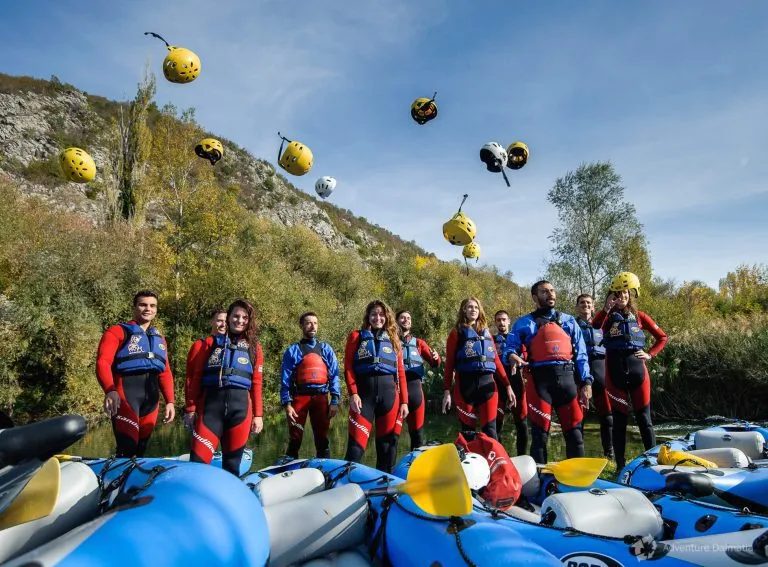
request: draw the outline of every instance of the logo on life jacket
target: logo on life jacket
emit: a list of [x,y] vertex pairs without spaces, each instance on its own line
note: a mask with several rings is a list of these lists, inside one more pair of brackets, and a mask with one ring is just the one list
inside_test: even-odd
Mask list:
[[357,354],[359,358],[363,358],[367,356],[368,354],[368,345],[369,341],[365,340],[362,340],[357,350]]
[[128,353],[132,354],[144,352],[144,350],[140,344],[141,337],[138,335],[134,335],[130,337],[130,341],[128,347]]
[[244,365],[248,363],[249,361],[249,359],[245,357],[238,357],[237,360],[237,362]]
[[223,349],[217,346],[212,352],[207,363],[211,366],[221,366],[221,361]]

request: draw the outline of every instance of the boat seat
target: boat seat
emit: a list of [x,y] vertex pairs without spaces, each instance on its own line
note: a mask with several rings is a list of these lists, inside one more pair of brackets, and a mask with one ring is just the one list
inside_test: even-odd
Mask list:
[[749,466],[750,460],[743,451],[737,448],[732,447],[730,448],[716,448],[687,451],[685,452],[705,459],[715,463],[717,467],[728,468],[745,468]]
[[661,537],[664,528],[663,520],[658,510],[641,491],[628,487],[605,489],[593,488],[589,490],[552,494],[545,499],[541,507],[541,523],[560,528],[571,528],[587,533],[609,537],[644,536]]
[[719,448],[735,448],[740,450],[750,459],[754,460],[764,458],[765,441],[761,433],[757,431],[728,432],[709,430],[700,430],[695,433],[694,438],[694,446],[696,450]]
[[95,518],[97,514],[101,492],[97,477],[87,465],[79,462],[66,461],[61,463],[61,480],[58,498],[51,514],[45,517],[0,530],[0,563],[44,544]]
[[540,483],[536,461],[530,455],[521,455],[509,458],[517,470],[521,480],[522,486],[521,492],[525,497],[530,499],[538,496],[540,489]]

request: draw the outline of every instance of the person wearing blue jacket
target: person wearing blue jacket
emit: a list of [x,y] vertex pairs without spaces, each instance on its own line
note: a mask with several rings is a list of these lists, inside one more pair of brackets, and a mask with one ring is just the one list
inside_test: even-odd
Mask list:
[[[590,397],[593,378],[590,371],[588,354],[581,330],[574,317],[555,310],[556,294],[550,282],[541,279],[532,286],[531,291],[536,310],[517,319],[507,337],[505,352],[512,372],[521,366],[526,376],[526,396],[529,410],[528,415],[532,425],[530,454],[537,463],[547,463],[547,442],[553,410],[557,413],[565,438],[567,458],[584,457],[584,448],[581,424],[583,418],[582,405],[587,405]],[[527,362],[520,357],[523,346],[526,350]],[[577,383],[582,386],[579,394]]]
[[318,328],[318,315],[313,312],[306,312],[300,316],[299,321],[303,334],[303,339],[289,346],[283,355],[281,378],[280,400],[286,412],[289,431],[289,441],[285,456],[298,458],[307,417],[309,416],[313,432],[317,458],[331,458],[328,435],[331,419],[337,414],[340,398],[339,364],[335,353],[330,344],[316,340]]

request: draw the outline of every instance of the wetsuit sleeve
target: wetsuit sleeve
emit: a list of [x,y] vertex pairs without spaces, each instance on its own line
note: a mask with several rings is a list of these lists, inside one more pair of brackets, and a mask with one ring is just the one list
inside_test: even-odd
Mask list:
[[503,349],[503,355],[505,359],[511,354],[513,353],[520,356],[522,348],[524,344],[524,340],[527,328],[527,322],[525,317],[516,320],[507,336]]
[[358,393],[357,390],[356,381],[353,369],[354,365],[354,358],[357,347],[359,335],[359,331],[354,331],[348,336],[345,348],[344,364],[345,366],[345,380],[347,385],[348,395],[350,396]]
[[285,351],[282,360],[281,372],[280,403],[283,405],[290,403],[292,399],[290,392],[291,381],[295,370],[297,366],[297,361],[294,355],[294,345],[290,345]]
[[433,352],[426,342],[423,340],[418,338],[416,339],[418,352],[419,352],[423,359],[427,361],[433,369],[441,364],[441,360],[440,356],[436,352],[438,358],[437,362],[432,361]]
[[170,366],[170,357],[166,340],[163,336],[162,340],[166,347],[165,351],[167,357],[164,371],[160,373],[158,377],[160,389],[167,404],[175,404],[173,376]]
[[574,319],[569,319],[570,332],[574,354],[574,358],[575,364],[581,383],[592,384],[593,380],[589,365],[589,360],[585,342],[580,328]]
[[496,371],[494,374],[495,380],[505,386],[510,386],[510,382],[504,365],[499,355],[499,350],[494,348],[495,352],[495,357]]
[[458,334],[455,328],[450,331],[447,339],[446,348],[444,372],[444,390],[450,390],[452,389],[456,350],[458,339]]
[[186,361],[185,370],[186,377],[185,382],[185,409],[195,405],[193,400],[190,395],[190,387],[192,371],[196,358],[199,355],[204,343],[203,338],[198,340],[194,341],[188,353]]
[[206,362],[210,354],[212,343],[212,338],[210,337],[201,342],[201,345],[197,355],[187,369],[187,397],[185,410],[189,412],[195,412],[197,404],[202,394],[202,377]]
[[96,371],[97,378],[105,394],[116,390],[112,368],[116,354],[125,337],[124,329],[119,325],[115,325],[106,330],[99,343],[97,352]]
[[257,343],[256,354],[256,361],[254,365],[254,370],[252,378],[252,385],[250,391],[254,417],[262,417],[263,413],[263,398],[262,394],[263,382],[263,351],[260,343]]
[[655,357],[664,347],[668,338],[665,332],[657,325],[653,319],[644,312],[638,311],[637,315],[641,328],[649,331],[655,339],[654,345],[648,350],[648,354]]
[[602,329],[604,323],[607,317],[607,312],[602,309],[596,313],[593,318],[591,322],[592,327],[598,329]]
[[402,350],[400,350],[397,355],[397,369],[399,389],[400,399],[400,404],[408,404],[408,392],[407,381],[402,353]]
[[329,379],[329,389],[331,397],[331,405],[338,405],[340,400],[340,381],[338,360],[334,350],[329,344],[325,343],[323,351],[325,361],[328,369]]

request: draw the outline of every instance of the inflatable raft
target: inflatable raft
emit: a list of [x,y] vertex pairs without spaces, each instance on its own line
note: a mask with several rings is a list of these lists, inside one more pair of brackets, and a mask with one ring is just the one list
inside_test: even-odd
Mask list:
[[630,462],[619,472],[618,479],[620,483],[648,490],[670,490],[689,495],[701,500],[766,514],[768,510],[768,462],[766,450],[767,429],[746,424],[736,424],[703,429],[652,448]]
[[403,566],[478,566],[519,565],[558,566],[563,564],[545,549],[500,524],[489,522],[478,522],[474,514],[466,518],[433,516],[420,509],[409,496],[367,496],[366,491],[403,484],[403,480],[367,466],[334,459],[296,460],[249,475],[243,479],[261,501],[269,523],[283,526],[282,531],[270,531],[271,549],[270,566],[281,567],[321,556],[336,549],[363,546],[364,555],[384,565]]
[[[620,566],[634,564],[640,559],[652,559],[660,565],[736,565],[768,563],[763,551],[768,540],[768,517],[695,501],[664,493],[648,493],[613,482],[600,480],[585,488],[570,487],[558,482],[549,474],[541,474],[535,462],[528,455],[510,458],[520,474],[524,507],[514,506],[505,511],[495,510],[476,497],[473,518],[479,522],[500,525],[547,549],[567,565]],[[405,476],[414,458],[430,447],[425,447],[408,454],[398,464],[393,472],[401,477]]]

